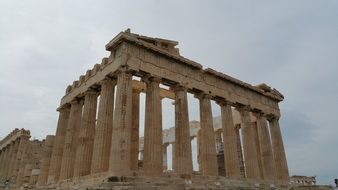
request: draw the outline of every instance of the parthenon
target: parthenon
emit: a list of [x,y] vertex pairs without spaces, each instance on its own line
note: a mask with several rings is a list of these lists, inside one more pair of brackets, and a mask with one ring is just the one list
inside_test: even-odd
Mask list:
[[[210,68],[205,69],[198,63],[181,56],[176,41],[138,35],[126,30],[114,37],[105,47],[110,53],[109,57],[105,58],[68,86],[57,110],[59,114],[55,136],[48,136],[44,142],[39,173],[33,184],[39,187],[86,181],[97,178],[102,178],[142,176],[151,177],[177,176],[189,181],[196,176],[209,177],[224,176],[224,180],[246,180],[286,187],[289,182],[289,172],[279,123],[280,111],[278,104],[285,98],[279,91],[263,83],[255,86],[244,82]],[[28,182],[23,180],[21,168],[28,165],[23,157],[30,134],[24,130],[16,130],[13,134],[0,142],[0,178],[21,185]],[[163,130],[162,114],[166,108],[162,106],[162,98],[172,99],[175,110],[175,127],[169,130]],[[190,125],[187,93],[193,94],[199,102],[200,121],[195,129]],[[140,129],[140,93],[145,93],[144,137],[139,137]],[[191,138],[197,138],[199,171],[193,172]],[[221,112],[219,127],[215,127],[211,106],[212,101],[216,102]],[[167,169],[167,147],[170,143],[172,147],[172,170]],[[219,163],[217,155],[221,153],[223,157]],[[31,168],[30,176],[34,173]]]

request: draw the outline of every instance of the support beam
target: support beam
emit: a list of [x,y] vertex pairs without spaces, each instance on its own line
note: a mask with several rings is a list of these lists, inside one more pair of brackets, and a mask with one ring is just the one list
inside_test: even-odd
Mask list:
[[272,146],[275,162],[276,171],[277,177],[277,182],[280,184],[287,185],[287,184],[289,180],[289,174],[287,162],[284,147],[281,133],[279,123],[279,118],[275,117],[269,119],[270,126],[270,130],[272,142]]
[[144,144],[144,154],[143,167],[145,175],[160,175],[163,169],[162,146],[162,112],[161,107],[160,86],[159,88],[160,79],[151,77],[147,77],[143,79],[147,83],[146,98],[145,119]]
[[231,105],[229,104],[225,101],[218,102],[218,103],[221,109],[221,117],[223,133],[223,146],[224,158],[226,174],[227,177],[236,179],[241,177],[240,170],[240,163],[238,153],[239,152],[237,143],[237,139],[236,130],[234,125],[232,112]]
[[261,151],[259,141],[258,130],[257,121],[255,122],[251,122],[251,125],[253,129],[252,128],[253,132],[253,137],[256,149],[257,155],[258,167],[259,169],[260,179],[264,179],[263,163],[261,155]]
[[131,164],[131,170],[133,171],[137,171],[138,169],[138,162],[139,142],[139,124],[140,100],[140,91],[135,89],[133,89],[132,92],[132,123],[131,142],[131,150],[130,148],[131,154],[131,160],[130,158]]
[[275,162],[273,156],[272,147],[270,138],[269,129],[267,123],[267,121],[264,115],[260,113],[256,113],[255,116],[257,119],[257,130],[259,139],[259,143],[262,163],[263,173],[263,179],[271,181],[275,180],[276,176]]
[[13,176],[15,173],[15,166],[18,153],[19,143],[20,145],[19,139],[15,139],[15,142],[14,140],[12,144],[13,148],[13,152],[12,155],[10,159],[8,174],[7,175],[11,182],[13,180]]
[[60,180],[63,180],[72,178],[74,173],[74,167],[76,152],[76,150],[78,142],[78,135],[81,124],[82,110],[83,104],[83,100],[75,100],[71,102],[71,108],[70,113],[65,140],[64,148],[60,173]]
[[54,144],[55,136],[51,135],[47,135],[45,143],[42,157],[40,173],[38,178],[37,185],[38,186],[42,186],[47,184],[48,176],[50,165],[51,158]]
[[174,155],[174,160],[173,165],[174,163],[173,169],[176,174],[186,174],[191,175],[193,170],[192,161],[192,153],[190,139],[189,117],[188,113],[188,109],[187,90],[184,86],[175,86],[173,89],[175,93],[175,132]]
[[210,96],[206,94],[199,94],[194,96],[199,99],[200,113],[200,126],[201,126],[200,130],[201,134],[200,133],[201,140],[200,138],[201,143],[200,152],[201,165],[200,166],[202,173],[202,175],[207,176],[218,176],[218,168],[216,150],[215,135],[213,125],[213,120],[211,106],[211,96]]
[[111,146],[111,142],[113,126],[113,120],[114,98],[114,94],[116,82],[112,80],[107,78],[100,82],[101,86],[101,93],[98,113],[97,126],[95,134],[94,143],[94,147],[91,168],[91,173],[99,173],[108,171],[109,165],[109,161]]
[[110,160],[110,164],[109,171],[114,173],[117,175],[130,175],[131,173],[130,159],[131,159],[130,151],[130,147],[132,126],[132,75],[125,70],[121,70],[117,75],[117,83],[116,102],[114,114],[113,129],[112,139]]
[[259,164],[258,164],[256,144],[254,142],[254,136],[253,127],[251,124],[249,111],[247,109],[243,108],[244,109],[238,109],[241,115],[242,123],[242,138],[243,142],[244,156],[246,173],[246,177],[248,178],[257,180],[260,179]]
[[167,152],[167,148],[169,145],[169,143],[164,143],[163,146],[162,150],[163,152],[163,171],[169,170],[168,169],[168,159],[167,161],[168,157]]
[[70,112],[70,107],[71,106],[67,105],[58,109],[59,113],[59,117],[57,125],[57,129],[56,132],[54,145],[51,158],[50,164],[50,168],[48,174],[48,178],[47,183],[54,183],[58,181],[59,179],[61,167],[62,159],[63,159],[63,155],[65,140],[69,118]]
[[90,174],[91,168],[91,164],[93,153],[94,139],[95,135],[96,117],[97,101],[97,97],[98,93],[93,90],[89,90],[85,92],[85,98],[84,103],[83,114],[81,122],[81,126],[79,131],[77,144],[75,161],[74,166],[74,172],[73,177],[75,178],[83,176]]

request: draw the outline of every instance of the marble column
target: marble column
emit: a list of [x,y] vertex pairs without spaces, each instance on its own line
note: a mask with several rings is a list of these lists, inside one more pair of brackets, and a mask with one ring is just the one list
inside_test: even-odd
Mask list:
[[145,175],[160,175],[163,169],[162,146],[162,112],[161,107],[160,86],[159,88],[160,79],[149,77],[147,78],[143,79],[145,82],[147,87],[146,90],[146,97],[145,114],[144,149],[144,154],[143,167]]
[[230,178],[239,178],[241,177],[240,168],[240,163],[238,153],[237,137],[233,119],[231,105],[226,102],[227,101],[221,101],[216,103],[221,107],[221,115],[223,134],[223,140],[224,160],[226,176]]
[[253,136],[256,149],[257,155],[258,165],[260,177],[260,179],[264,179],[263,165],[261,157],[261,151],[259,143],[259,139],[258,132],[257,122],[251,122],[251,125],[253,129]]
[[8,158],[6,162],[5,171],[6,171],[5,175],[7,179],[10,179],[11,168],[11,164],[13,159],[15,149],[14,144],[14,142],[11,142],[9,145],[9,151]]
[[138,162],[139,142],[139,122],[140,102],[140,91],[135,89],[133,89],[132,94],[132,122],[131,141],[131,145],[130,151],[131,151],[130,155],[131,157],[130,162],[131,170],[133,171],[137,171],[138,169]]
[[38,176],[37,186],[42,186],[47,184],[49,170],[50,166],[51,156],[52,154],[55,137],[56,136],[51,135],[47,135],[45,143],[43,148],[43,152],[41,164],[39,178]]
[[177,165],[175,163],[176,159],[174,157],[175,152],[174,145],[175,147],[175,142],[172,142],[170,143],[171,147],[171,164],[172,162],[171,168],[172,172],[174,168],[174,165]]
[[115,175],[131,175],[131,168],[130,163],[131,157],[130,152],[131,154],[130,148],[132,125],[132,75],[128,71],[122,70],[117,74],[117,78],[116,101],[114,113],[113,130],[111,147],[110,162],[109,171],[115,173]]
[[192,153],[190,139],[190,134],[189,119],[188,110],[187,89],[182,86],[176,86],[172,88],[175,93],[175,132],[174,155],[174,162],[173,169],[176,174],[186,174],[191,175],[193,170],[192,159]]
[[93,90],[89,90],[85,92],[85,97],[81,125],[78,136],[78,141],[77,145],[75,161],[74,166],[74,173],[73,177],[79,177],[84,176],[90,174],[91,168],[91,164],[93,153],[94,139],[95,135],[96,117],[97,103],[97,99],[98,93]]
[[74,173],[74,166],[78,139],[78,135],[81,124],[83,101],[81,100],[76,99],[71,102],[71,106],[66,135],[64,144],[64,148],[62,158],[61,168],[60,173],[59,180],[63,180],[72,178]]
[[6,173],[7,173],[6,169],[6,165],[8,161],[9,151],[9,146],[7,146],[2,149],[4,153],[2,154],[4,154],[3,158],[3,162],[1,164],[1,177],[5,179],[6,177]]
[[22,164],[21,164],[23,156],[24,156],[26,149],[27,143],[28,145],[30,136],[22,136],[18,139],[19,141],[19,143],[18,150],[14,166],[14,169],[12,175],[12,180],[13,182],[17,181],[18,174]]
[[169,143],[164,143],[163,146],[162,150],[163,152],[163,169],[164,171],[168,170],[168,166],[167,155],[167,148],[169,145]]
[[217,176],[218,174],[218,166],[217,161],[216,148],[215,135],[213,125],[213,120],[211,106],[211,96],[206,94],[199,94],[194,96],[199,99],[200,113],[200,133],[201,131],[200,138],[201,136],[200,142],[201,140],[200,146],[201,144],[200,151],[201,149],[200,155],[201,163],[200,167],[202,170],[202,175],[209,176]]
[[197,160],[199,171],[202,175],[203,171],[203,168],[201,162],[201,151],[202,143],[201,138],[202,140],[201,135],[201,130],[198,130],[196,138],[197,140]]
[[13,153],[11,157],[10,163],[9,164],[9,168],[8,175],[7,175],[11,182],[13,178],[13,174],[15,174],[15,166],[18,152],[19,144],[19,139],[17,139],[12,143],[13,149]]
[[246,178],[245,168],[244,163],[244,159],[242,145],[240,134],[240,126],[242,125],[238,124],[235,127],[237,146],[238,153],[239,163],[240,174],[241,178]]
[[24,144],[23,152],[21,156],[21,161],[20,161],[18,174],[16,180],[16,184],[19,185],[23,184],[24,182],[28,180],[29,182],[29,177],[26,176],[27,174],[26,166],[30,164],[31,158],[30,160],[31,150],[32,145],[28,137],[23,137],[26,139],[23,141],[27,142]]
[[257,130],[259,142],[261,160],[262,162],[263,180],[275,180],[276,175],[274,158],[273,157],[272,148],[269,131],[267,123],[267,121],[264,115],[260,113],[256,113],[255,116],[257,119]]
[[237,139],[236,130],[234,125],[232,112],[231,105],[229,104],[225,101],[220,101],[222,102],[217,102],[219,105],[221,109],[221,117],[223,133],[223,142],[224,160],[225,164],[226,176],[230,178],[239,178],[241,177],[240,170],[240,160],[239,162]]
[[100,82],[101,86],[101,91],[98,114],[97,122],[97,126],[95,134],[94,143],[94,147],[91,168],[91,173],[97,173],[104,172],[108,171],[109,165],[109,159],[111,146],[111,142],[113,125],[113,120],[114,98],[114,88],[116,83],[117,82],[107,78]]
[[215,131],[215,135],[216,147],[216,152],[217,154],[221,152],[222,150],[223,152],[223,146],[222,135],[222,131],[223,130],[219,129]]
[[3,169],[4,157],[4,153],[5,155],[4,149],[1,149],[0,152],[0,179],[2,179],[3,175]]
[[284,147],[281,133],[278,119],[277,117],[273,117],[269,119],[270,128],[270,132],[271,136],[273,153],[275,162],[276,174],[277,182],[280,184],[286,185],[288,183],[289,179],[289,174],[287,162]]
[[64,146],[68,123],[70,112],[70,107],[71,106],[67,105],[58,109],[59,113],[59,118],[58,120],[56,133],[51,157],[50,166],[48,174],[48,178],[47,183],[53,183],[58,181],[60,176],[61,164],[63,156]]
[[7,179],[8,165],[10,154],[11,149],[10,145],[6,145],[5,150],[5,157],[4,162],[2,166],[3,168],[3,174],[2,174],[4,179]]
[[249,111],[243,108],[244,109],[237,109],[240,113],[242,122],[242,136],[244,155],[246,173],[246,177],[252,179],[260,179],[259,165],[257,157],[257,152],[256,145],[254,139],[254,135],[253,128],[251,124],[251,120]]

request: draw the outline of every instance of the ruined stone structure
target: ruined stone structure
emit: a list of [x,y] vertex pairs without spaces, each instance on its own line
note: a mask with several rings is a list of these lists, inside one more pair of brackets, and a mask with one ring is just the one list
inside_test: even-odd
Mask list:
[[290,177],[290,184],[294,186],[312,186],[316,185],[316,176],[304,176],[294,175]]
[[30,131],[23,129],[15,129],[6,137],[0,142],[0,183],[8,183],[20,185],[25,184],[36,185],[40,172],[41,163],[44,141],[34,140],[30,140]]
[[[179,51],[175,47],[178,43],[173,41],[136,35],[127,31],[122,32],[106,45],[106,49],[111,52],[110,58],[104,58],[101,64],[96,64],[94,68],[90,70],[71,85],[67,87],[66,94],[62,99],[59,109],[60,113],[48,177],[50,183],[89,175],[95,173],[108,172],[117,176],[130,176],[138,173],[137,160],[137,154],[139,126],[138,116],[139,102],[139,93],[144,92],[146,96],[145,127],[142,175],[157,176],[163,173],[162,109],[161,98],[172,98],[175,103],[175,134],[173,162],[173,173],[192,175],[192,161],[187,100],[187,93],[193,93],[200,102],[201,129],[200,140],[201,174],[208,176],[217,176],[217,160],[211,108],[211,101],[216,101],[220,106],[222,116],[223,144],[226,176],[230,178],[241,178],[236,134],[231,107],[236,108],[240,114],[241,120],[242,141],[245,164],[245,176],[252,179],[276,181],[280,185],[288,182],[288,169],[278,120],[281,115],[277,103],[283,100],[283,96],[276,90],[265,85],[253,86],[211,69],[203,69],[200,64],[180,56]],[[160,84],[169,86],[169,90],[160,88]],[[256,117],[258,122],[252,123],[250,117]],[[133,76],[141,77],[141,81],[133,80]],[[97,107],[98,95],[100,95],[100,103]],[[95,115],[98,106],[98,116]],[[116,96],[114,101],[114,91]]]
[[[287,186],[289,179],[288,167],[279,124],[280,112],[278,104],[284,98],[282,94],[264,84],[254,86],[209,68],[203,69],[202,65],[181,56],[176,46],[178,42],[164,39],[154,38],[133,34],[128,30],[115,36],[106,46],[106,50],[110,51],[110,56],[82,75],[68,87],[58,109],[59,115],[55,137],[47,136],[39,177],[35,180],[39,186],[80,182],[87,181],[98,176],[104,176],[110,181],[115,180],[114,176],[144,176],[153,179],[167,174],[166,164],[167,154],[166,147],[171,143],[173,147],[173,166],[172,175],[182,177],[186,180],[190,180],[195,176],[218,179],[219,173],[232,180],[243,180]],[[162,121],[163,106],[161,102],[163,98],[173,99],[175,110],[175,125],[170,136],[163,132]],[[189,128],[188,92],[199,100],[200,124],[198,129]],[[6,159],[18,149],[22,152],[20,142],[28,140],[29,134],[25,134],[17,144],[13,141],[1,146],[0,158],[9,163],[12,159]],[[141,141],[139,137],[139,115],[140,93],[145,93],[145,126],[141,154],[139,157],[139,149]],[[197,173],[193,172],[191,143],[191,139],[196,137],[198,142],[200,171]],[[212,100],[216,102],[221,110],[220,127],[215,136],[211,104]],[[217,153],[222,149],[224,164],[221,168],[225,168],[223,173],[219,172]],[[9,169],[1,167],[2,176],[8,176]],[[33,170],[32,166],[20,162],[21,168],[26,165],[28,170]],[[139,166],[142,159],[142,167]]]

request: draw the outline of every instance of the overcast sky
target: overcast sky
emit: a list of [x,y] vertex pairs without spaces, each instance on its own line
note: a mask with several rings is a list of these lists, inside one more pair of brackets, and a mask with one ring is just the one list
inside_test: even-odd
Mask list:
[[[338,1],[329,0],[275,1],[193,1],[97,1],[75,0],[71,1],[19,0],[0,0],[0,96],[0,137],[3,137],[15,128],[25,128],[31,130],[32,136],[41,139],[48,134],[54,134],[58,115],[55,110],[65,92],[65,88],[105,56],[109,55],[104,46],[121,31],[131,27],[132,32],[150,36],[178,40],[180,51],[183,56],[201,63],[205,68],[210,67],[249,83],[254,84],[265,82],[283,93],[286,98],[280,105],[282,115],[281,124],[288,163],[291,175],[316,175],[320,184],[333,184],[333,179],[338,177],[338,49]],[[199,120],[198,102],[189,97],[190,119]],[[172,110],[164,121],[165,129],[173,124]],[[220,112],[217,106],[213,104],[213,112],[216,117]],[[170,100],[163,103],[170,106]]]

